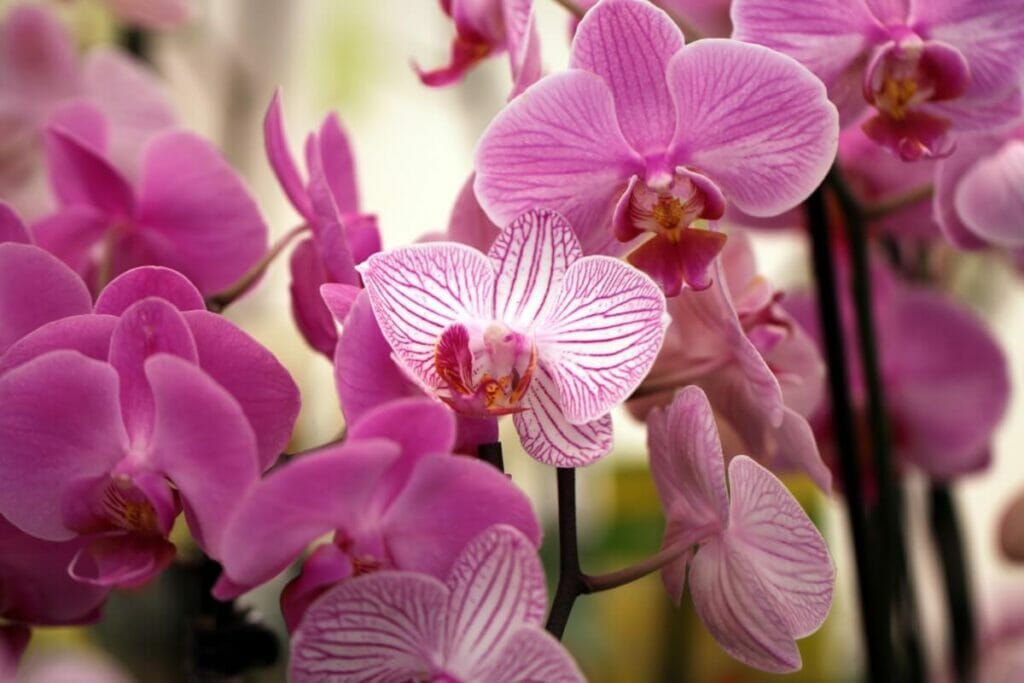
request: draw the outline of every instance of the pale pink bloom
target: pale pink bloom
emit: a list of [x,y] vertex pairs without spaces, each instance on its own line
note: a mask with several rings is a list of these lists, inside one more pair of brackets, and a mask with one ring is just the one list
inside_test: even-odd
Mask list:
[[652,474],[668,521],[663,547],[687,547],[679,557],[661,571],[667,590],[678,605],[688,577],[695,610],[713,636],[729,654],[750,666],[777,673],[799,670],[802,661],[795,641],[818,630],[831,606],[835,572],[825,541],[792,495],[775,476],[746,456],[736,456],[729,462],[727,483],[725,462],[710,404],[700,388],[690,386],[679,392],[669,408],[653,410],[648,419],[648,437]]
[[950,133],[983,130],[1008,121],[1021,113],[1021,60],[1024,55],[1024,5],[1017,0],[828,0],[735,0],[732,9],[735,39],[759,43],[795,57],[821,78],[841,113],[844,126],[855,123],[866,109],[872,108],[874,115],[862,125],[870,138],[907,161],[946,155],[953,149]]
[[541,75],[541,59],[539,38],[534,23],[533,0],[440,0],[442,9],[453,21],[456,35],[452,42],[450,64],[427,72],[414,64],[421,81],[427,86],[444,86],[461,80],[469,69],[485,58],[507,52],[509,59],[513,84],[510,97],[516,96],[536,81]]
[[934,216],[947,238],[959,248],[974,249],[989,245],[1010,249],[1024,249],[1024,125],[999,133],[982,133],[958,138],[956,153],[938,163],[935,179]]
[[758,273],[749,241],[742,232],[733,232],[714,270],[715,277],[710,288],[701,292],[689,290],[670,300],[669,312],[672,317],[661,352],[639,390],[646,397],[630,402],[631,411],[641,419],[654,405],[666,405],[680,386],[696,383],[709,397],[725,434],[725,446],[728,454],[746,453],[776,471],[803,470],[825,491],[831,489],[831,474],[822,461],[807,419],[817,407],[824,389],[824,365],[819,352],[802,328],[777,303],[781,295]]
[[172,28],[182,24],[189,20],[194,14],[194,0],[104,0],[105,4],[124,22],[146,28],[159,30]]
[[381,332],[406,370],[430,393],[464,415],[483,418],[511,413],[525,450],[537,460],[556,466],[585,466],[611,450],[611,409],[629,395],[647,373],[661,345],[666,321],[665,301],[654,282],[628,265],[607,256],[583,256],[572,228],[561,216],[550,211],[529,211],[504,228],[487,255],[457,243],[422,244],[373,255],[361,268]]
[[520,529],[536,547],[541,533],[528,498],[493,466],[473,458],[451,454],[456,428],[450,412],[436,402],[423,398],[392,401],[364,414],[359,421],[348,425],[345,443],[305,454],[268,476],[251,491],[227,526],[223,551],[224,574],[214,592],[224,599],[272,579],[300,556],[310,543],[330,532],[333,540],[319,545],[304,565],[302,575],[288,586],[282,596],[282,608],[289,626],[294,628],[311,600],[339,581],[380,569],[406,569],[444,577],[462,546],[483,529],[500,522]]
[[791,58],[755,45],[709,38],[685,47],[681,31],[662,10],[639,0],[604,0],[585,15],[574,37],[569,71],[546,77],[504,109],[485,131],[476,153],[475,191],[489,218],[502,225],[532,208],[548,208],[562,213],[577,231],[585,253],[619,254],[630,249],[629,261],[652,276],[670,297],[678,294],[684,282],[697,289],[710,284],[708,268],[726,239],[705,222],[720,219],[728,203],[754,216],[778,215],[803,201],[822,180],[834,157],[838,134],[837,116],[819,80]]
[[309,134],[305,146],[308,181],[303,180],[289,150],[285,135],[280,90],[271,101],[264,120],[264,141],[271,167],[293,206],[310,227],[312,236],[300,242],[292,253],[290,261],[292,314],[300,331],[311,346],[329,357],[334,354],[337,336],[334,320],[321,299],[320,288],[325,282],[359,286],[360,280],[354,266],[381,249],[381,242],[376,217],[360,212],[354,159],[348,139],[335,112],[326,116],[318,132]]
[[545,577],[533,543],[514,528],[498,524],[482,532],[465,545],[444,581],[432,576],[410,572],[384,571],[353,579],[329,591],[312,605],[292,640],[289,680],[293,683],[427,680],[454,683],[484,682],[493,683],[581,683],[585,680],[565,648],[541,627],[548,604]]

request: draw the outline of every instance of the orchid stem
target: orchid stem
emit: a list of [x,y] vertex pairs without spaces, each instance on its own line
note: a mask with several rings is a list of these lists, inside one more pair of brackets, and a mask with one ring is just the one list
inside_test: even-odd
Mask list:
[[929,514],[932,536],[941,564],[946,595],[954,667],[957,682],[966,683],[973,679],[976,655],[974,614],[971,598],[968,569],[955,501],[949,486],[940,482],[932,482],[929,492]]
[[479,459],[490,464],[503,473],[505,472],[503,458],[503,454],[502,447],[500,442],[487,443],[479,444],[477,450]]
[[241,296],[260,278],[268,267],[294,239],[309,229],[308,224],[302,224],[293,228],[278,239],[270,248],[261,260],[257,263],[235,283],[224,290],[207,298],[206,303],[208,310],[219,313]]
[[692,546],[688,543],[676,543],[660,551],[656,554],[631,566],[609,573],[598,575],[584,575],[583,580],[587,594],[609,590],[631,583],[661,569],[682,555]]
[[576,517],[575,468],[557,468],[559,555],[559,579],[546,626],[547,630],[558,639],[562,638],[572,609],[577,597],[586,591],[586,584],[580,567]]
[[865,205],[862,210],[865,220],[870,222],[928,199],[934,194],[934,187],[930,184],[915,188],[909,191],[886,200],[872,204]]
[[819,187],[807,200],[806,207],[812,250],[812,256],[823,341],[827,364],[835,447],[837,452],[848,510],[848,518],[854,547],[861,625],[867,650],[868,668],[871,681],[892,681],[892,655],[886,604],[882,601],[876,574],[878,568],[868,522],[859,456],[860,448],[853,412],[844,336],[841,320],[832,241],[823,187]]

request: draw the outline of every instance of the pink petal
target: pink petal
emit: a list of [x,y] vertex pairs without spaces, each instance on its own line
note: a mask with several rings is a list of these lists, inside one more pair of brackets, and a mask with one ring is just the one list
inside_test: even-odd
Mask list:
[[87,313],[91,311],[91,298],[82,280],[55,257],[35,246],[11,242],[0,243],[0,354],[19,339],[45,323],[72,315]]
[[285,133],[280,89],[276,89],[265,115],[263,126],[265,147],[270,164],[278,180],[295,209],[308,221],[312,215],[312,210],[303,180],[300,175],[290,151]]
[[[294,632],[298,627],[306,611],[324,593],[339,582],[351,577],[354,571],[352,559],[335,544],[323,544],[318,546],[303,561],[299,576],[287,584],[281,594],[280,603],[282,615],[289,632]],[[218,593],[219,587],[229,581],[223,574],[214,590],[214,596],[231,596],[244,592],[244,587],[235,588],[225,593]]]
[[308,189],[314,216],[311,226],[315,242],[329,280],[354,285],[359,285],[359,276],[355,269],[355,262],[338,207],[335,202],[327,170],[315,138],[311,138],[313,142],[308,159],[310,177]]
[[723,453],[713,412],[706,396],[699,387],[691,385],[679,391],[668,409],[655,408],[648,415],[648,440],[652,477],[669,521],[696,527],[725,526],[729,516]]
[[986,246],[986,242],[962,221],[956,206],[959,184],[978,161],[997,152],[1000,147],[1000,140],[992,136],[975,134],[958,137],[956,151],[950,156],[938,162],[935,171],[935,189],[932,202],[933,216],[946,238],[961,249],[977,249]]
[[461,188],[453,206],[445,236],[446,240],[462,243],[484,252],[488,251],[499,234],[500,227],[493,223],[484,211],[477,200],[473,187],[476,174],[471,174]]
[[69,134],[83,145],[96,152],[106,154],[108,146],[110,133],[110,125],[101,111],[93,102],[87,99],[74,98],[61,104],[50,113],[47,123],[50,127],[57,128]]
[[733,657],[754,668],[774,673],[784,673],[799,670],[802,664],[800,654],[784,616],[776,611],[777,605],[768,588],[762,581],[756,567],[743,551],[722,540],[716,539],[701,546],[693,559],[689,576],[691,593],[695,609],[702,622],[721,647]]
[[533,683],[541,681],[545,683],[583,683],[585,679],[566,648],[547,632],[539,628],[520,628],[512,633],[479,674],[482,681],[491,681],[503,683]]
[[542,76],[541,51],[539,35],[535,25],[535,15],[533,11],[533,0],[506,0],[502,6],[506,37],[505,41],[508,49],[513,82],[513,87],[508,99],[514,98],[536,82]]
[[4,18],[0,32],[0,87],[5,93],[29,100],[53,101],[71,95],[77,87],[77,58],[74,41],[57,17],[45,7],[21,4],[11,8]]
[[631,147],[645,157],[664,153],[676,127],[675,111],[666,79],[667,66],[671,59],[684,45],[684,35],[666,13],[649,3],[632,0],[607,0],[588,12],[578,26],[573,40],[570,67],[593,72],[603,79],[613,94],[618,122]]
[[821,490],[827,493],[831,491],[832,483],[831,471],[822,459],[815,437],[807,418],[787,406],[781,425],[768,437],[775,441],[774,457],[769,460],[773,472],[782,473],[796,471],[806,473]]
[[270,474],[251,489],[228,524],[221,547],[221,561],[229,578],[238,586],[252,587],[268,581],[294,561],[308,544],[327,533],[341,528],[356,527],[366,513],[375,488],[399,455],[398,446],[379,439],[323,449],[300,457]]
[[66,317],[43,325],[11,345],[0,357],[0,374],[27,361],[51,351],[65,349],[77,351],[87,357],[106,362],[108,358],[110,341],[114,329],[119,321],[116,317],[107,315],[84,314]]
[[610,415],[606,414],[592,421],[579,425],[569,422],[562,411],[558,385],[554,377],[543,363],[538,363],[531,385],[521,403],[524,410],[514,414],[513,420],[524,450],[532,457],[542,463],[558,467],[576,467],[588,465],[610,452],[612,445],[612,423]]
[[300,408],[300,397],[298,388],[287,370],[271,352],[227,319],[203,310],[187,311],[184,316],[194,338],[198,354],[198,362],[203,371],[231,394],[243,411],[255,434],[262,471],[275,462],[288,443]]
[[434,367],[435,345],[445,327],[454,322],[487,321],[493,319],[494,270],[487,257],[473,249],[452,242],[411,246],[373,255],[360,268],[381,331],[400,361],[427,387],[437,387],[441,381]]
[[155,406],[154,426],[149,457],[154,467],[166,474],[180,493],[190,529],[198,544],[213,557],[219,557],[222,530],[243,497],[259,479],[259,464],[254,434],[241,408],[229,393],[194,364],[175,356],[160,353],[146,361],[145,372],[152,390]]
[[139,193],[138,223],[151,235],[149,246],[160,259],[158,263],[178,270],[191,280],[201,292],[211,293],[233,284],[267,251],[267,229],[256,205],[237,174],[210,144],[190,133],[171,131],[155,136],[146,147]]
[[504,475],[491,465],[470,457],[436,453],[419,461],[406,485],[386,514],[381,527],[396,567],[427,573],[442,578],[447,575],[456,557],[471,540],[484,530],[496,524],[504,524],[518,529],[535,548],[540,544],[541,531],[529,498]]
[[1001,247],[1010,248],[1024,247],[1024,223],[1021,218],[1024,214],[1024,142],[1015,140],[1008,143],[993,155],[978,161],[961,180],[956,189],[954,201],[957,212],[963,221],[975,234]]
[[10,205],[0,200],[0,243],[6,242],[31,243],[31,239],[27,229],[17,214]]
[[368,294],[360,294],[356,299],[344,323],[334,357],[334,376],[341,405],[347,424],[354,424],[363,415],[378,405],[396,398],[424,395],[422,390],[405,374],[392,357],[391,348],[381,332],[371,306]]
[[668,78],[676,106],[677,127],[672,146],[676,164],[689,165],[706,174],[739,209],[754,216],[777,215],[801,202],[821,183],[836,154],[838,143],[838,119],[835,107],[828,101],[822,83],[796,61],[764,47],[719,39],[706,39],[687,47],[671,61]]
[[125,272],[116,278],[102,290],[97,298],[94,313],[119,316],[132,304],[144,298],[153,297],[163,299],[180,311],[205,310],[205,304],[202,296],[191,282],[178,272],[167,268],[156,266],[144,266]]
[[349,424],[346,438],[351,440],[383,438],[398,444],[403,455],[449,454],[455,440],[455,424],[452,412],[442,404],[425,398],[415,398],[397,399],[381,405],[366,413],[356,422]]
[[161,299],[147,298],[132,304],[121,316],[111,336],[109,362],[118,373],[120,385],[120,405],[129,437],[134,444],[146,444],[154,425],[154,398],[144,371],[147,359],[157,353],[173,354],[191,363],[197,362],[198,358],[195,341],[181,313],[169,303]]
[[331,356],[334,352],[338,337],[335,322],[320,295],[320,289],[330,281],[314,238],[308,238],[300,242],[293,250],[289,259],[289,268],[291,275],[290,290],[292,315],[298,329],[309,345],[324,355]]
[[336,322],[342,323],[350,312],[355,301],[362,289],[356,286],[334,283],[324,283],[320,288],[321,298]]
[[102,475],[126,453],[128,443],[118,402],[118,380],[116,372],[108,364],[86,358],[75,351],[53,351],[20,365],[0,377],[0,449],[7,465],[7,472],[0,480],[0,514],[25,531],[41,538],[58,541],[75,535],[63,525],[61,511],[61,494],[74,480]]
[[95,150],[64,129],[51,127],[46,130],[45,140],[46,156],[50,182],[54,192],[60,202],[66,205],[84,204],[106,214],[111,218],[126,218],[134,214],[135,204],[134,193],[127,180],[102,156]]
[[746,456],[738,456],[729,463],[730,493],[730,525],[725,542],[744,555],[776,604],[774,609],[786,622],[791,636],[801,638],[811,634],[821,626],[831,607],[835,571],[824,540],[807,515],[782,483],[766,469]]
[[97,247],[101,246],[103,239],[108,233],[111,223],[109,216],[91,206],[77,205],[61,209],[35,223],[31,228],[36,244],[56,256],[91,283],[98,279]]
[[496,317],[512,327],[529,328],[537,320],[544,317],[555,303],[562,280],[568,267],[582,256],[579,243],[570,225],[557,213],[547,210],[532,210],[523,214],[501,231],[488,253],[497,270],[497,278],[494,291],[494,308]]
[[540,359],[549,365],[559,389],[561,411],[570,423],[583,423],[598,419],[631,394],[650,369],[662,344],[667,321],[665,300],[658,286],[648,277],[616,259],[595,256],[579,260],[566,271],[556,302],[538,326]]
[[175,546],[163,538],[122,532],[114,532],[110,535],[94,537],[79,551],[68,567],[68,574],[77,581],[87,585],[110,588],[116,587],[129,588],[143,585],[169,566],[176,554]]
[[619,128],[612,94],[601,78],[585,71],[573,70],[547,77],[531,88],[528,96],[517,98],[498,114],[483,135],[476,153],[475,193],[481,205],[495,223],[505,226],[527,210],[544,207],[561,213],[577,231],[586,254],[611,247],[614,240],[608,228],[614,203],[630,177],[643,171],[643,161],[630,147]]
[[448,591],[442,583],[432,577],[406,572],[383,571],[363,576],[339,584],[311,605],[292,638],[288,680],[294,683],[319,683],[325,681],[340,683],[362,683],[368,681],[406,681],[421,678],[434,670],[440,652],[444,614]]
[[446,665],[466,680],[481,680],[480,671],[486,669],[486,662],[515,631],[524,626],[539,626],[543,621],[547,608],[546,578],[534,544],[514,528],[499,524],[483,531],[467,544],[454,563],[446,583],[450,591],[444,635]]
[[[359,214],[359,201],[354,158],[347,136],[336,113],[332,112],[325,117],[317,136],[319,155],[322,164],[323,174],[329,187],[331,196],[338,211],[344,214]],[[315,165],[309,148],[307,150],[307,165],[310,171],[312,185]]]

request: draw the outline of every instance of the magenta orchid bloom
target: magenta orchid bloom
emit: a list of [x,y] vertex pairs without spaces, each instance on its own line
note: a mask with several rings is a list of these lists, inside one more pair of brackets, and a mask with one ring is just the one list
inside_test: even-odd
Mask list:
[[536,81],[541,75],[540,43],[534,23],[533,0],[441,0],[441,8],[454,22],[456,35],[452,42],[450,62],[447,66],[425,72],[414,64],[421,81],[428,86],[444,86],[460,81],[472,67],[485,58],[504,52],[508,54],[513,82],[511,97],[516,96]]
[[[67,569],[76,580],[99,586],[131,586],[145,582],[173,560],[174,547],[166,538],[176,517],[184,509],[194,537],[205,552],[217,558],[226,516],[277,457],[289,437],[299,406],[297,387],[273,356],[230,322],[205,310],[201,294],[181,274],[150,266],[129,271],[110,284],[98,298],[94,312],[60,318],[38,327],[9,346],[0,359],[0,451],[4,454],[0,484],[0,513],[21,530],[41,539],[58,542],[79,538],[85,542]],[[24,245],[0,245],[2,251],[35,249]]]
[[115,49],[101,48],[91,50],[79,60],[74,39],[51,12],[41,5],[19,4],[8,12],[0,28],[0,176],[0,195],[15,204],[26,217],[35,218],[49,206],[48,200],[34,181],[41,176],[44,127],[52,117],[65,118],[80,104],[87,103],[98,108],[110,122],[108,146],[109,157],[118,168],[134,177],[140,148],[155,133],[174,124],[174,110],[162,87],[147,69]]
[[483,531],[462,548],[443,582],[433,576],[403,571],[383,571],[353,579],[331,590],[312,605],[292,640],[289,680],[293,683],[387,681],[422,681],[512,683],[581,683],[585,680],[566,649],[542,628],[547,602],[546,580],[533,543],[513,527],[498,525]]
[[300,331],[312,347],[329,357],[333,356],[338,334],[333,319],[321,299],[319,289],[325,282],[359,286],[360,280],[354,266],[381,249],[381,240],[375,216],[360,213],[353,154],[337,115],[333,112],[325,118],[318,132],[309,134],[305,148],[309,179],[304,182],[290,153],[285,135],[280,92],[275,92],[264,121],[264,139],[269,160],[278,180],[292,204],[310,227],[313,236],[298,243],[291,257],[291,291],[293,316]]
[[344,445],[326,447],[303,456],[267,477],[251,491],[227,527],[223,557],[225,573],[214,592],[221,598],[231,597],[273,578],[299,557],[310,543],[333,531],[333,541],[319,546],[305,563],[302,575],[286,588],[281,604],[288,624],[294,629],[310,601],[339,581],[380,569],[404,569],[444,577],[461,547],[483,529],[498,523],[510,524],[525,533],[535,548],[541,533],[528,498],[494,467],[475,459],[451,454],[456,428],[451,412],[432,400],[416,398],[393,401],[371,411],[349,427]]
[[487,255],[457,243],[422,244],[373,255],[361,269],[379,327],[402,365],[426,390],[463,415],[485,418],[511,413],[526,452],[543,463],[563,467],[587,465],[611,450],[611,409],[626,398],[646,375],[661,345],[666,322],[665,299],[652,280],[627,265],[608,256],[583,256],[572,228],[560,215],[550,211],[529,211],[504,228]]
[[769,0],[734,0],[732,11],[735,39],[759,43],[795,57],[824,81],[846,124],[852,124],[868,106],[874,114],[862,125],[868,136],[906,161],[946,155],[951,151],[950,133],[985,129],[1008,121],[1021,113],[1020,67],[1024,52],[1024,5],[1014,0],[905,0],[898,2],[878,0],[802,0],[780,3]]
[[190,133],[177,130],[163,132],[150,139],[143,148],[139,181],[134,184],[105,157],[106,122],[97,109],[83,103],[74,110],[74,116],[48,128],[46,142],[47,161],[51,185],[61,205],[57,212],[35,224],[32,229],[36,242],[62,259],[85,278],[95,291],[113,276],[140,265],[162,265],[182,272],[205,294],[211,294],[234,283],[262,257],[267,247],[267,228],[242,181],[211,144]]
[[[991,334],[974,315],[935,292],[902,282],[879,261],[873,265],[873,309],[878,331],[881,372],[895,450],[904,462],[912,464],[941,481],[984,469],[990,461],[989,443],[1008,406],[1010,381],[1006,358]],[[794,296],[785,305],[813,336],[820,339],[817,317],[811,298]],[[851,382],[856,407],[864,409],[866,387],[858,363],[851,363]],[[829,454],[832,448],[823,413],[817,429],[822,450]],[[846,302],[844,325],[848,338],[853,339],[852,304]]]
[[933,204],[935,217],[945,236],[956,246],[967,249],[975,249],[988,245],[1011,249],[1024,249],[1024,142],[1024,125],[999,134],[983,133],[959,138],[956,153],[939,163],[936,170]]
[[832,601],[834,568],[823,538],[792,495],[775,476],[746,456],[737,456],[729,462],[727,486],[725,462],[710,404],[701,389],[691,386],[679,392],[669,408],[653,410],[648,419],[648,440],[652,473],[668,522],[663,546],[685,548],[680,556],[661,571],[666,587],[678,605],[688,576],[695,610],[714,637],[730,655],[757,669],[778,673],[799,670],[802,661],[795,640],[816,632],[828,614]]
[[730,455],[746,453],[773,470],[782,472],[797,470],[806,472],[823,491],[831,490],[831,473],[822,461],[808,419],[818,406],[824,387],[824,364],[814,344],[800,326],[776,303],[780,295],[757,271],[750,243],[742,232],[734,232],[715,267],[716,278],[709,290],[686,291],[670,301],[669,311],[672,319],[663,348],[638,393],[645,397],[630,402],[630,410],[642,419],[653,406],[667,405],[677,387],[696,383],[709,397],[718,419],[728,426],[725,447]]
[[[678,295],[684,281],[698,290],[710,284],[708,269],[725,242],[724,234],[697,226],[721,218],[728,202],[754,216],[776,215],[800,203],[821,182],[835,154],[838,134],[837,117],[819,80],[792,59],[763,48],[726,40],[706,39],[685,47],[682,33],[662,10],[638,0],[604,0],[586,14],[575,34],[570,71],[546,77],[500,112],[482,137],[476,155],[475,192],[490,218],[502,226],[530,208],[548,208],[560,212],[577,230],[585,253],[618,254],[630,247],[629,261],[658,281],[668,296]],[[652,234],[637,246],[636,237]]]

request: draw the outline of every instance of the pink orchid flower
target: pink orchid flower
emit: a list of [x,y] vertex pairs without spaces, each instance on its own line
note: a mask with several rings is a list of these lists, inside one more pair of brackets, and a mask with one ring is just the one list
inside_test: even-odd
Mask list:
[[155,135],[143,147],[140,177],[134,184],[105,157],[107,124],[97,108],[84,104],[76,107],[73,116],[47,129],[46,154],[51,185],[60,204],[58,211],[35,224],[32,229],[36,242],[65,261],[96,290],[112,277],[139,265],[162,265],[179,271],[191,279],[202,293],[211,294],[234,283],[256,263],[267,249],[267,228],[256,205],[237,174],[208,142],[189,132],[172,130]]
[[647,373],[661,345],[666,322],[664,297],[649,277],[608,256],[583,256],[571,226],[557,213],[542,210],[526,212],[503,230],[487,255],[457,243],[422,244],[373,255],[361,268],[377,322],[400,363],[426,390],[463,415],[487,418],[511,413],[525,450],[542,463],[563,467],[587,465],[611,450],[611,409],[629,395]]
[[292,312],[301,333],[312,347],[329,357],[333,356],[338,334],[333,319],[320,297],[320,286],[328,282],[359,286],[360,280],[354,266],[381,249],[381,240],[375,216],[360,212],[353,154],[337,115],[332,112],[324,120],[318,132],[308,135],[305,148],[309,179],[304,182],[290,153],[285,133],[280,91],[274,93],[264,121],[264,137],[268,158],[278,180],[292,204],[310,227],[313,236],[299,243],[293,252],[290,260]]
[[[710,285],[708,268],[726,240],[724,234],[698,226],[721,218],[728,202],[754,216],[776,215],[800,203],[821,182],[835,154],[838,132],[836,113],[818,79],[790,58],[754,45],[709,38],[684,47],[683,34],[665,13],[649,3],[632,0],[604,0],[585,15],[573,40],[570,71],[548,76],[510,104],[493,120],[477,148],[475,192],[487,213],[497,224],[505,224],[530,208],[548,208],[560,212],[577,229],[585,253],[618,254],[631,247],[629,261],[652,276],[670,297],[678,294],[684,282],[697,289]],[[649,239],[638,244],[634,240],[647,232]]]
[[[935,291],[901,282],[880,260],[873,268],[873,310],[877,324],[882,379],[895,450],[904,463],[913,464],[934,478],[945,480],[984,469],[990,461],[989,445],[994,432],[1007,409],[1010,389],[1009,373],[1003,352],[984,324],[969,312]],[[820,340],[817,314],[810,296],[792,296],[785,306],[816,340]],[[851,359],[851,380],[856,408],[863,411],[866,391],[859,363]],[[834,462],[824,411],[815,420],[820,445],[828,462]],[[844,327],[850,342],[847,350],[854,350],[852,303],[845,301]]]
[[299,557],[310,543],[333,531],[333,541],[319,545],[306,561],[301,576],[288,586],[281,599],[287,623],[294,629],[310,601],[339,581],[380,569],[404,569],[444,577],[461,547],[483,529],[498,523],[510,524],[525,533],[535,548],[541,533],[528,498],[493,466],[472,458],[451,455],[456,426],[450,411],[425,397],[393,401],[377,407],[349,426],[345,443],[308,453],[271,474],[251,491],[227,526],[223,556],[224,574],[214,594],[226,599],[271,579]]
[[686,291],[670,301],[669,310],[672,319],[663,348],[638,393],[643,397],[629,402],[632,413],[642,419],[654,405],[667,405],[678,387],[695,383],[708,395],[727,436],[725,446],[729,454],[746,453],[776,471],[802,470],[824,491],[831,490],[831,473],[822,461],[808,419],[817,407],[824,388],[824,365],[819,353],[805,332],[778,304],[780,294],[759,274],[749,240],[742,232],[733,232],[714,270],[715,276],[712,286],[705,291]]
[[353,579],[329,591],[312,605],[292,640],[289,679],[292,683],[430,680],[454,683],[481,681],[492,683],[582,683],[583,677],[566,649],[541,627],[548,602],[545,578],[533,541],[512,527],[499,525],[487,528],[464,546],[443,582],[433,576],[403,571],[383,571]]
[[732,11],[735,39],[759,43],[795,57],[823,80],[846,125],[851,124],[870,106],[874,115],[863,124],[864,131],[875,141],[907,161],[947,155],[951,150],[950,133],[985,129],[1008,121],[1021,113],[1020,66],[1024,51],[1024,6],[1016,0],[823,0],[802,0],[780,3],[769,0],[734,0]]
[[539,38],[534,23],[533,0],[441,0],[442,10],[453,20],[456,34],[452,42],[449,65],[428,72],[413,64],[421,80],[427,86],[444,86],[460,81],[470,69],[485,58],[507,52],[513,81],[513,87],[510,97],[514,97],[531,85],[540,77],[542,69]]
[[0,195],[15,204],[26,217],[34,218],[46,211],[50,203],[35,181],[41,177],[44,128],[52,117],[64,117],[79,104],[86,102],[98,108],[110,122],[109,157],[116,166],[131,176],[135,174],[139,151],[146,140],[162,129],[172,126],[175,120],[174,109],[162,87],[151,72],[127,56],[111,48],[95,48],[79,60],[74,39],[45,5],[18,4],[7,13],[0,28]]
[[688,576],[694,608],[712,635],[730,655],[755,668],[778,673],[799,670],[802,661],[795,640],[816,632],[831,609],[835,570],[823,538],[792,495],[775,476],[746,456],[737,456],[729,462],[727,486],[725,462],[710,404],[701,389],[691,385],[680,391],[668,409],[655,409],[648,418],[648,440],[652,473],[667,519],[664,547],[688,548],[661,571],[666,587],[678,605]]
[[[93,313],[63,317],[36,328],[10,346],[0,358],[0,399],[5,407],[0,418],[0,514],[27,533],[48,541],[86,540],[67,570],[79,581],[101,586],[137,585],[151,578],[174,558],[174,546],[166,539],[177,516],[184,508],[194,538],[207,553],[217,558],[226,516],[277,457],[289,437],[299,406],[297,387],[273,355],[228,321],[204,310],[201,294],[179,273],[150,266],[129,271],[110,284],[99,297]],[[22,245],[0,245],[0,249],[33,249]]]
[[989,245],[1013,250],[1024,248],[1024,125],[999,133],[982,133],[959,138],[956,152],[939,163],[936,169],[933,205],[935,218],[946,236],[956,247],[974,249]]

